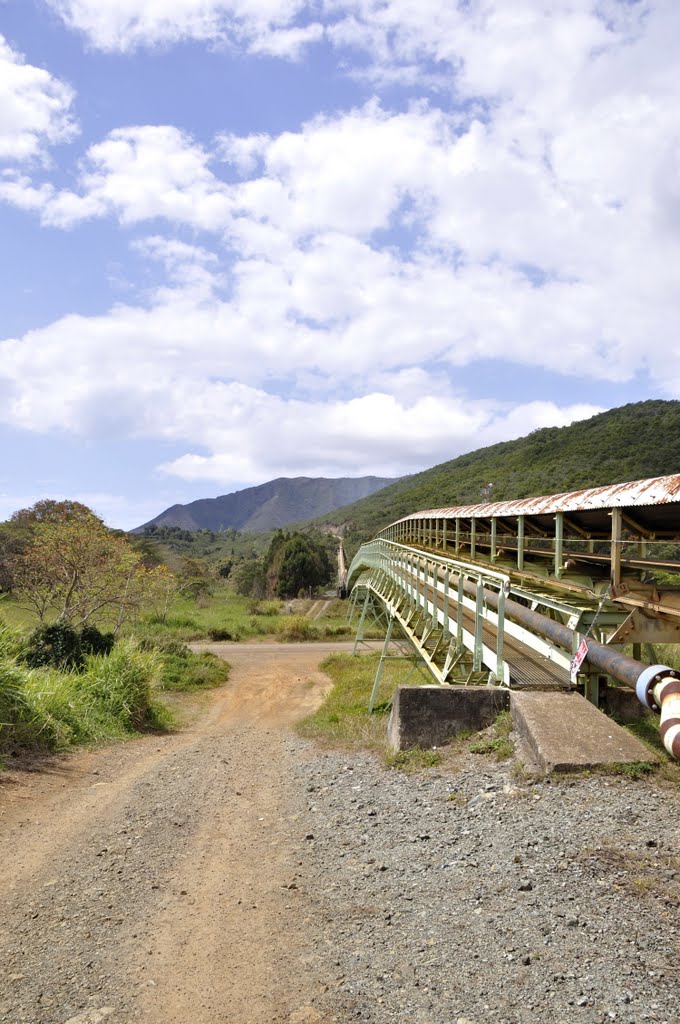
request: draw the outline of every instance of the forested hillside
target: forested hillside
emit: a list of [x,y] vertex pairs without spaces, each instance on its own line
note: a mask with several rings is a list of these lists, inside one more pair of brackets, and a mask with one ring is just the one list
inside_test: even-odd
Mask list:
[[486,499],[482,490],[492,484],[489,501],[535,496],[680,472],[680,402],[651,400],[624,406],[562,428],[540,429],[521,439],[501,443],[469,453],[397,482],[369,497],[316,520],[316,525],[344,526],[347,550],[351,553],[359,542],[372,536],[385,525],[415,510],[480,502]]

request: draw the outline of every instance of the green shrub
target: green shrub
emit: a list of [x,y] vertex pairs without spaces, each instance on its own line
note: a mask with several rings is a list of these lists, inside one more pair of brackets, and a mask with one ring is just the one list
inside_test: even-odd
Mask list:
[[278,615],[281,611],[283,606],[283,602],[279,600],[251,600],[248,605],[248,610],[249,614],[259,616],[273,616]]
[[54,623],[40,626],[31,633],[20,656],[21,660],[31,668],[46,667],[54,667],[61,671],[78,670],[83,667],[83,655],[79,633],[75,629],[63,623]]
[[240,635],[239,631],[232,628],[231,630],[220,627],[216,627],[208,630],[208,635],[211,640],[215,642],[231,641],[240,639]]
[[141,650],[153,650],[158,651],[164,654],[172,654],[182,656],[188,656],[191,652],[189,647],[180,640],[178,640],[171,636],[151,636],[145,635],[137,639],[137,644]]
[[111,632],[103,633],[96,627],[92,625],[87,625],[81,630],[80,637],[81,652],[85,655],[98,655],[110,653],[115,643],[115,635]]
[[323,635],[326,637],[334,637],[352,635],[352,628],[348,625],[344,625],[327,625],[323,626]]
[[167,691],[189,691],[218,686],[227,681],[230,667],[224,660],[209,652],[193,653],[186,644],[169,637],[151,637],[145,636],[138,643],[139,649],[156,651],[159,655],[161,669],[158,684],[160,689]]

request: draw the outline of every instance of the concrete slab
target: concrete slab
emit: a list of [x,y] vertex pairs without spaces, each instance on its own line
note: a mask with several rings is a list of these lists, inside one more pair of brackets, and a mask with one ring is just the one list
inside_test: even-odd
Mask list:
[[401,686],[396,690],[388,726],[388,741],[393,750],[405,750],[418,746],[425,747],[440,746],[463,731],[477,731],[488,727],[500,712],[509,708],[510,693],[506,688],[426,685],[417,687]]
[[515,729],[526,743],[539,766],[547,771],[566,772],[622,764],[657,761],[656,756],[644,745],[623,728],[605,715],[578,693],[550,693],[534,691],[511,692],[511,711]]

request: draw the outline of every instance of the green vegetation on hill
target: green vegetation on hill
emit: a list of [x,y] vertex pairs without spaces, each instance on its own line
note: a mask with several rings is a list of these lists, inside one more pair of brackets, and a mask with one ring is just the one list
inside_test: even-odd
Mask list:
[[[680,402],[651,400],[623,406],[562,428],[547,428],[534,431],[526,437],[477,450],[392,484],[369,497],[316,520],[314,525],[344,527],[346,549],[350,556],[359,544],[390,523],[416,510],[536,496],[616,483],[680,472]],[[489,499],[481,491],[491,483],[493,487]]]

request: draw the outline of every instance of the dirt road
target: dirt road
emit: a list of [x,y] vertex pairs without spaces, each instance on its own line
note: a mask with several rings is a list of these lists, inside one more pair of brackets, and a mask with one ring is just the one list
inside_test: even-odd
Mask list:
[[0,859],[3,883],[0,898],[0,1021],[51,1024],[141,1021],[168,1024],[228,1022],[232,1024],[309,1024],[336,1019],[324,994],[323,937],[316,922],[314,895],[305,891],[305,863],[312,843],[303,830],[304,795],[295,789],[290,769],[296,743],[288,726],[319,704],[330,682],[317,668],[330,645],[266,645],[233,645],[225,652],[234,667],[228,686],[209,695],[192,725],[177,735],[139,739],[107,749],[61,759],[41,773],[12,772],[0,782]]

